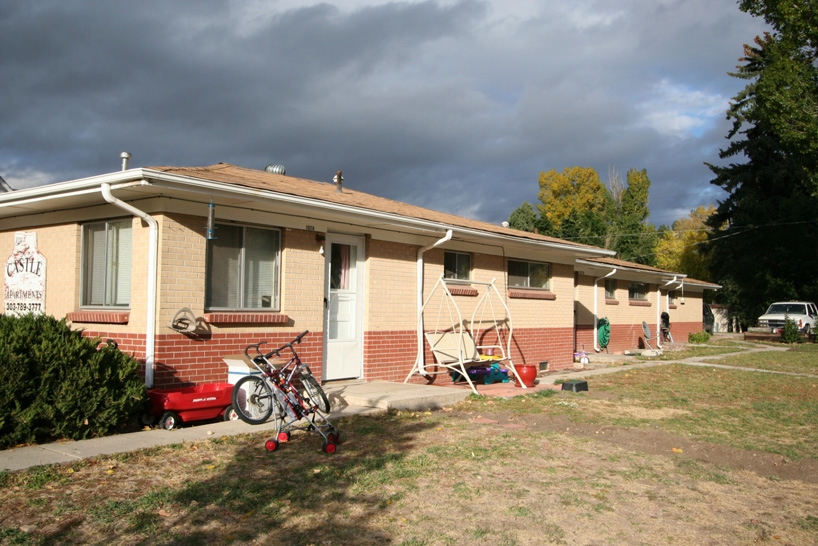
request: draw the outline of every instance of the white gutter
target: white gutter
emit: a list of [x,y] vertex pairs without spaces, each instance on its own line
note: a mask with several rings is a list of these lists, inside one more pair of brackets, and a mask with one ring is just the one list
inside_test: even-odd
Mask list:
[[596,278],[594,282],[594,308],[593,312],[594,318],[594,328],[593,332],[594,340],[594,348],[595,352],[601,352],[598,342],[598,281],[609,277],[616,273],[618,269],[614,268],[611,271],[602,277]]
[[417,302],[418,324],[418,353],[416,361],[416,369],[422,375],[426,376],[425,370],[424,343],[424,334],[423,307],[424,267],[423,254],[427,251],[449,241],[452,238],[453,232],[450,228],[446,233],[445,236],[432,244],[420,248],[417,252]]
[[158,223],[148,214],[112,196],[110,182],[103,182],[100,187],[103,198],[108,202],[144,220],[148,225],[150,230],[148,260],[148,288],[146,336],[145,375],[145,383],[148,388],[153,387],[154,379],[156,332],[156,323],[157,315],[156,302],[158,271],[157,265],[158,237]]

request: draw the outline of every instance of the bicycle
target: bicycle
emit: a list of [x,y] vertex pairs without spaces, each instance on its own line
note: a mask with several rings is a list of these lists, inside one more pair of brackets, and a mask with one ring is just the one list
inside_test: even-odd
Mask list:
[[[289,441],[292,430],[317,431],[324,440],[323,451],[334,454],[340,441],[340,434],[324,414],[329,413],[331,406],[325,392],[313,375],[308,366],[302,362],[293,345],[299,344],[308,331],[304,331],[291,341],[269,353],[263,353],[260,347],[268,343],[263,341],[246,346],[245,355],[258,371],[241,378],[233,388],[233,406],[240,419],[252,425],[263,424],[273,415],[276,422],[276,435],[265,442],[265,448],[271,452],[277,450],[280,443]],[[281,351],[290,350],[290,357],[282,357]],[[295,384],[296,374],[302,390],[297,389]],[[297,426],[302,419],[307,421],[306,426]]]

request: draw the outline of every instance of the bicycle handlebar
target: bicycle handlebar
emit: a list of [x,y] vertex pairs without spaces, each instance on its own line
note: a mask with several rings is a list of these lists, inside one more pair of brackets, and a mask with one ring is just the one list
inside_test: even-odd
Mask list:
[[270,359],[273,355],[280,356],[280,351],[288,348],[292,349],[293,344],[300,344],[303,337],[309,333],[309,330],[305,330],[291,341],[280,347],[266,354],[261,353],[260,349],[261,345],[267,344],[269,342],[264,341],[247,346],[245,350],[245,354],[251,361],[254,358],[249,355],[249,351],[252,347],[256,349],[257,355],[262,355],[266,359]]

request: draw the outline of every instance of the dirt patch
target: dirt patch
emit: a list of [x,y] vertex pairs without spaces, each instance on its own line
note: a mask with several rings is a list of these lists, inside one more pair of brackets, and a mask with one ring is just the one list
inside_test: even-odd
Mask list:
[[[652,455],[659,455],[680,459],[693,460],[720,468],[753,472],[759,476],[785,480],[797,480],[813,484],[818,483],[818,461],[808,459],[793,461],[779,455],[738,449],[726,446],[694,440],[655,429],[629,428],[607,425],[600,427],[573,422],[565,416],[543,415],[516,415],[510,412],[487,413],[483,412],[478,415],[465,413],[459,416],[480,425],[504,428],[522,428],[537,432],[553,432],[575,437],[612,444],[627,450]],[[662,409],[653,410],[632,407],[624,413],[637,418],[659,419],[679,415],[680,410]]]
[[[673,408],[646,408],[635,405],[627,405],[613,404],[607,400],[601,399],[597,396],[593,399],[589,400],[589,407],[598,411],[612,413],[615,411],[617,416],[638,419],[654,420],[655,421],[689,415],[690,411]],[[621,404],[628,404],[628,399],[622,399]]]

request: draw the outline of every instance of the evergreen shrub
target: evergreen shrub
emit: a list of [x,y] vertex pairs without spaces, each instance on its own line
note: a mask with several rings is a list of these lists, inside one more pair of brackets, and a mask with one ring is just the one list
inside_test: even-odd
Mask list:
[[99,340],[83,337],[81,331],[71,330],[65,321],[48,316],[28,314],[20,317],[0,315],[0,449],[22,444],[46,442],[57,439],[80,439],[111,434],[134,422],[144,406],[146,395],[144,383],[138,374],[138,362],[111,344],[100,345]]
[[782,333],[782,342],[789,344],[796,343],[800,343],[803,341],[799,332],[798,326],[796,322],[788,317],[786,317],[784,327]]

